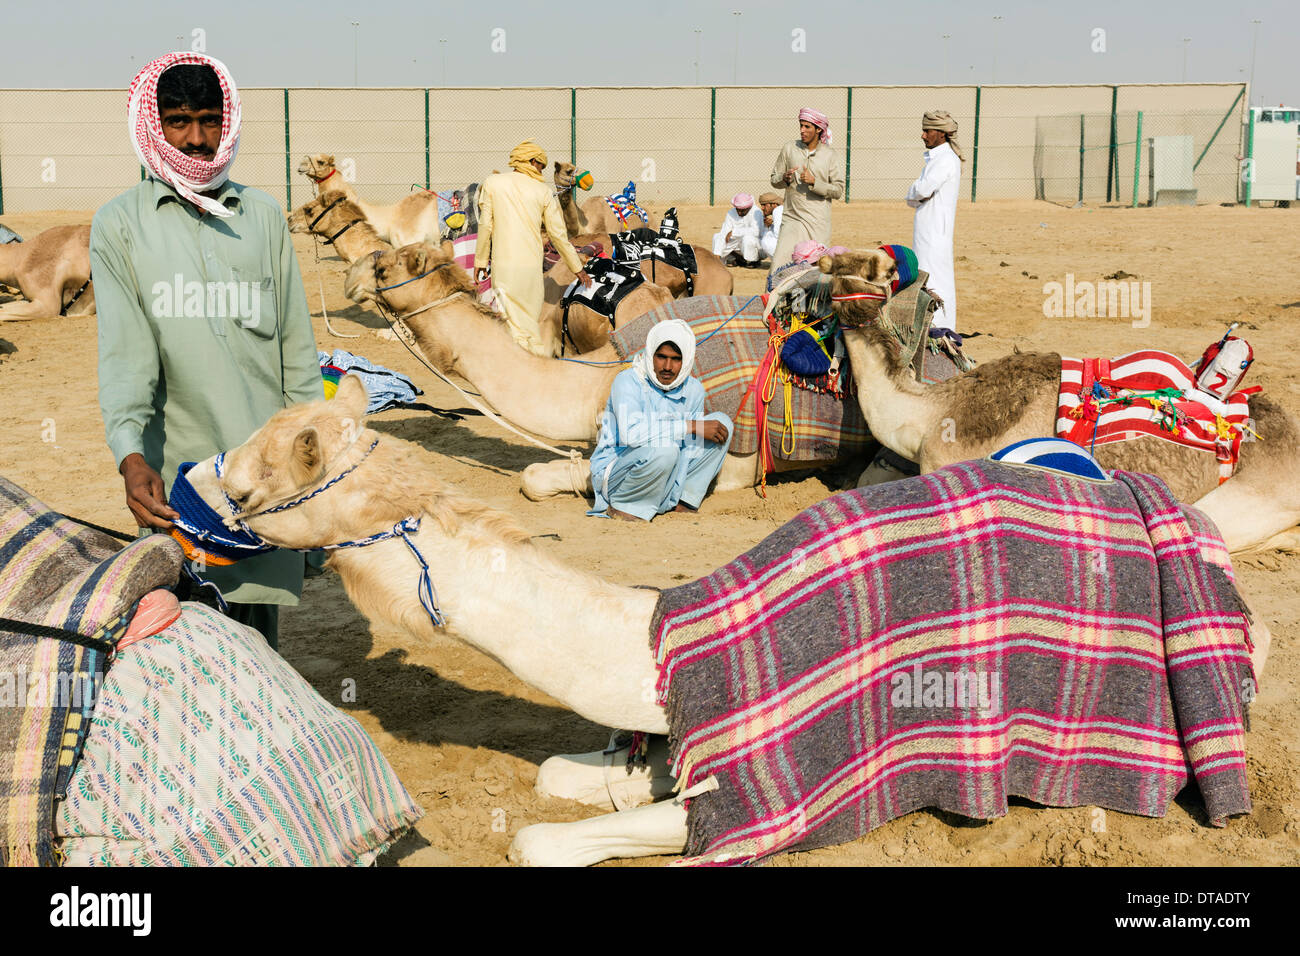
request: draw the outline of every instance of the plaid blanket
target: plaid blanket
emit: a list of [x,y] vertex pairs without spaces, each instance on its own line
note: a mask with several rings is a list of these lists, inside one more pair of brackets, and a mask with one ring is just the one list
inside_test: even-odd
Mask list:
[[[1156,350],[1142,350],[1112,359],[1078,359],[1063,357],[1056,426],[1057,434],[1086,447],[1151,436],[1217,455],[1220,483],[1231,477],[1239,457],[1240,445],[1250,417],[1249,396],[1260,390],[1258,386],[1236,391],[1223,401],[1196,388],[1195,373],[1176,355]],[[1122,397],[1124,392],[1137,393],[1135,397]]]
[[37,637],[0,629],[0,865],[54,865],[56,861],[51,832],[55,797],[63,798],[82,747],[107,657],[126,627],[137,603],[149,590],[176,584],[182,560],[180,546],[168,536],[152,535],[122,548],[106,535],[59,517],[16,485],[0,477],[0,616],[74,631],[88,638],[88,647],[53,637]]
[[[740,410],[742,399],[753,384],[768,351],[769,333],[763,318],[764,305],[762,296],[699,296],[671,301],[613,332],[611,338],[620,357],[626,360],[643,348],[648,332],[658,322],[673,318],[685,320],[695,331],[697,343],[694,372],[706,389],[706,412],[722,411],[728,415],[735,425],[730,451],[741,455],[757,452],[756,396],[751,395]],[[780,385],[768,413],[768,436],[773,454],[782,459],[796,461],[828,460],[863,450],[870,436],[857,401],[842,401],[831,395],[799,388],[791,388],[788,415]]]
[[1011,793],[1051,806],[1092,805],[1157,817],[1193,776],[1213,822],[1250,810],[1243,729],[1247,682],[1252,680],[1246,619],[1221,542],[1206,518],[1179,505],[1158,478],[1117,472],[1107,481],[1086,480],[1035,467],[982,460],[959,463],[916,478],[838,494],[805,511],[747,553],[702,580],[663,592],[651,623],[651,648],[660,664],[659,700],[667,706],[675,774],[684,789],[713,778],[720,786],[689,801],[687,863],[744,863],[782,850],[805,849],[851,840],[917,808],[936,807],[979,819],[1003,816]]

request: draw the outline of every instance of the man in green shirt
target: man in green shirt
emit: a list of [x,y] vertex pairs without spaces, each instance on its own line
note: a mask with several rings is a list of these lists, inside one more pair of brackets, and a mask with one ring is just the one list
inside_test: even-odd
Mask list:
[[[305,294],[283,211],[268,194],[228,181],[226,171],[237,151],[240,115],[238,93],[223,64],[202,54],[178,53],[153,61],[131,83],[130,130],[140,161],[153,175],[99,209],[91,225],[90,256],[96,291],[99,345],[99,397],[108,442],[125,484],[127,504],[141,528],[168,530],[177,514],[165,502],[180,465],[238,446],[276,411],[293,403],[323,399],[323,388]],[[278,642],[278,605],[297,605],[303,577],[303,557],[295,552],[275,551],[225,567],[210,566],[202,572],[229,600],[231,616],[260,630],[274,648]]]

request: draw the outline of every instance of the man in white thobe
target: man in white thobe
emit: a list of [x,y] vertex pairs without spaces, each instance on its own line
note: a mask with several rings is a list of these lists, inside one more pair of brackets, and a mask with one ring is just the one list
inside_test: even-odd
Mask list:
[[783,207],[781,198],[777,193],[769,191],[762,194],[759,198],[759,204],[762,217],[762,233],[760,239],[760,250],[763,257],[770,258],[774,256],[778,242],[783,212]]
[[928,286],[943,303],[935,310],[932,327],[955,330],[956,299],[953,243],[956,207],[963,159],[955,139],[957,124],[946,111],[925,112],[922,124],[922,138],[926,146],[924,171],[907,192],[907,204],[915,209],[913,246],[920,268],[929,274]]
[[762,218],[754,205],[753,196],[741,192],[732,198],[732,209],[728,210],[720,231],[713,235],[712,250],[715,255],[722,257],[728,265],[739,264],[749,267],[756,267],[760,259],[760,240],[762,232]]

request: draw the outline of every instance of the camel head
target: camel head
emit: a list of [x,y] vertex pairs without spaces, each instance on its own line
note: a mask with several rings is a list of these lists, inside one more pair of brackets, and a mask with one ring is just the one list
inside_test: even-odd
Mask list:
[[577,176],[577,169],[574,163],[558,161],[554,161],[553,182],[558,189],[569,189],[575,185]]
[[897,266],[892,257],[880,250],[866,252],[847,252],[831,256],[823,256],[817,265],[822,272],[832,277],[832,295],[833,309],[843,327],[856,328],[875,323],[879,318],[891,295],[891,285],[897,274]]
[[[233,517],[227,497],[239,508],[249,527],[269,543],[286,548],[309,549],[356,539],[388,529],[406,517],[428,515],[448,534],[456,534],[471,521],[482,531],[509,542],[525,543],[530,537],[508,516],[462,496],[429,471],[427,454],[413,444],[367,429],[363,422],[369,399],[364,385],[356,375],[344,375],[333,398],[291,406],[276,413],[242,445],[226,453],[223,476],[216,477],[215,456],[194,466],[187,476],[198,495],[223,518]],[[318,494],[277,513],[258,513],[312,493],[341,474],[345,475]]]
[[298,172],[319,183],[331,177],[336,170],[334,154],[318,154],[305,156],[297,168]]
[[384,252],[373,260],[373,292],[396,312],[407,312],[420,306],[460,292],[466,293],[473,302],[477,297],[477,289],[470,276],[443,246],[425,242],[419,242]]
[[[365,214],[356,203],[348,199],[344,192],[337,190],[328,190],[293,211],[288,217],[289,229],[291,233],[314,233],[327,236],[332,235],[351,222],[367,220]],[[319,221],[312,225],[319,216]]]

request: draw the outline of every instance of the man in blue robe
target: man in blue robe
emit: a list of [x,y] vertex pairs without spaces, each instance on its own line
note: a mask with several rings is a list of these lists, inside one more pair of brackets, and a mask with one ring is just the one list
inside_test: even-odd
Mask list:
[[648,334],[645,349],[634,357],[631,367],[615,377],[603,418],[598,444],[590,463],[596,504],[588,514],[646,521],[668,511],[696,511],[725,460],[733,429],[731,420],[723,413],[704,414],[705,388],[691,375],[696,343],[691,326],[680,320],[668,320],[655,325]]

